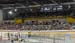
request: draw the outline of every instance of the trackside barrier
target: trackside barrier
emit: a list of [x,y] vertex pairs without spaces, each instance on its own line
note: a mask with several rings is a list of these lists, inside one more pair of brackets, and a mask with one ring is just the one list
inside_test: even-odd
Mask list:
[[70,42],[75,43],[74,39],[75,41],[75,31],[66,31],[68,30],[62,31],[22,31],[16,30],[18,31],[14,30],[14,31],[9,30],[7,31],[3,30],[2,33],[0,30],[0,40],[2,40],[1,43],[6,43],[4,42],[9,43],[37,43],[35,42],[40,43],[72,43]]

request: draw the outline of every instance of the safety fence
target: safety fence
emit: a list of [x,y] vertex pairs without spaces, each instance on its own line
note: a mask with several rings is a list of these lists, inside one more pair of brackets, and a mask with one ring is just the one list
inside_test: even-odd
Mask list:
[[5,32],[0,32],[0,43],[75,43],[74,39],[75,41],[75,32],[49,32],[45,31],[47,32],[43,31],[27,31],[29,32],[25,31],[3,31]]

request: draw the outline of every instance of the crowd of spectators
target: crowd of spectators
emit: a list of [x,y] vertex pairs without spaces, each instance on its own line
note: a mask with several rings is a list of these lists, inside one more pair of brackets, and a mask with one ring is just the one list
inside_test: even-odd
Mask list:
[[34,21],[24,22],[23,24],[19,24],[9,23],[11,22],[7,23],[1,23],[0,25],[0,29],[4,29],[15,30],[20,30],[18,29],[23,30],[68,30],[73,26],[75,25],[67,23],[66,22],[62,22],[58,20],[52,20],[50,21]]
[[58,20],[53,20],[49,21],[33,21],[27,22],[23,25],[25,29],[27,24],[29,26],[31,27],[31,30],[61,30],[66,29],[70,29],[70,24],[69,24],[65,22],[66,21],[62,22]]

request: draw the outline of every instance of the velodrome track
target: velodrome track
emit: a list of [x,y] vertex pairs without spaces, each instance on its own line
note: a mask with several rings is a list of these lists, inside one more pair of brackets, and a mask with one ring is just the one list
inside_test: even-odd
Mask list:
[[[3,38],[4,39],[0,40],[0,43],[75,43],[75,31],[66,31],[68,30],[64,31],[21,31],[17,30],[16,32],[16,30],[12,31],[11,30],[5,31],[7,30],[3,30],[1,31],[0,32],[0,36],[1,34]],[[19,40],[12,42],[10,40],[6,40],[9,38],[4,36],[8,36],[7,35],[8,32],[14,34],[20,34]],[[20,41],[20,39],[25,39],[22,41]],[[30,37],[27,36],[30,35]]]

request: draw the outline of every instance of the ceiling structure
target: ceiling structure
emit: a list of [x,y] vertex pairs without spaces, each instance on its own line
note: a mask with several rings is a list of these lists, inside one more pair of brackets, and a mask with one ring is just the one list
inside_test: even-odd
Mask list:
[[67,2],[71,2],[73,0],[0,0],[0,3],[17,3],[15,2],[22,3],[30,3],[37,4],[50,3],[60,3]]
[[[38,6],[47,5],[45,6],[56,5],[62,3],[71,2],[73,2],[73,0],[0,0],[0,8],[7,7],[14,7],[14,6],[18,7],[25,8],[25,6],[35,7],[36,6],[37,7]],[[67,3],[69,4],[71,3]],[[33,4],[34,6],[32,6]]]
[[[55,7],[53,8],[58,7],[62,7],[63,4],[64,5],[68,6],[66,5],[71,6],[71,4],[75,4],[75,2],[72,1],[74,0],[0,0],[0,8],[6,9],[19,8],[29,8],[27,9],[32,8],[36,8],[37,10],[37,7],[42,7],[40,8],[45,7]],[[57,5],[58,5],[58,6],[57,7]],[[63,6],[63,7],[64,7],[65,6]]]
[[51,4],[56,3],[61,3],[68,2],[72,2],[72,0],[0,0],[0,4],[13,4],[18,3],[26,5],[32,5],[45,4],[50,4],[53,3]]
[[[17,14],[21,14],[21,15],[24,14],[26,18],[27,15],[29,16],[33,15],[34,12],[34,15],[38,16],[37,15],[40,15],[41,12],[41,15],[45,15],[44,13],[51,13],[52,12],[52,13],[55,12],[55,15],[56,15],[56,13],[58,13],[57,11],[60,11],[60,13],[62,13],[62,16],[65,9],[65,13],[66,11],[69,11],[67,14],[69,14],[71,11],[68,10],[68,8],[71,8],[71,6],[72,4],[75,4],[75,2],[73,2],[73,0],[0,0],[0,8],[1,8],[6,10],[4,10],[5,13],[7,11],[8,12],[8,11],[14,11],[13,9],[16,9],[17,7],[18,11],[17,11]],[[20,9],[20,8],[25,8],[25,9]],[[9,10],[10,8],[11,10]],[[63,12],[61,12],[62,10]],[[6,15],[6,13],[4,15]],[[5,17],[6,19],[7,17]],[[8,9],[8,11],[7,10]],[[30,13],[30,12],[32,12]],[[38,13],[38,12],[40,12]],[[14,16],[12,18],[14,17]],[[15,13],[16,13],[16,12]],[[9,15],[9,14],[8,14]],[[64,14],[65,15],[65,14]],[[11,15],[12,16],[12,15]]]

